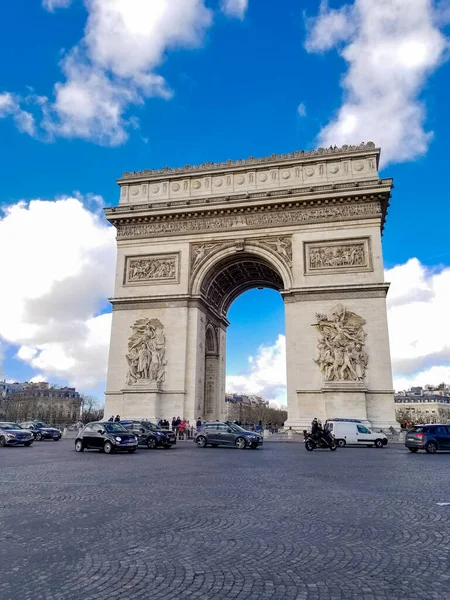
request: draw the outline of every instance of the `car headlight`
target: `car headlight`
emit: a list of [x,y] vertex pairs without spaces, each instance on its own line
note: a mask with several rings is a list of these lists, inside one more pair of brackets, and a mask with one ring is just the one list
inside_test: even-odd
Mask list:
[[8,433],[7,436],[9,438],[15,438],[16,436],[17,435],[13,434]]
[[122,438],[117,436],[115,438],[116,441],[122,441]]

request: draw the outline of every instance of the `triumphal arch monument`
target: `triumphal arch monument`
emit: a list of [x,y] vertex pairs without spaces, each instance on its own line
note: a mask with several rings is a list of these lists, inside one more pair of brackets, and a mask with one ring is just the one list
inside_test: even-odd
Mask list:
[[107,218],[116,227],[118,249],[109,362],[104,413],[133,418],[169,418],[176,416],[213,420],[225,417],[225,396],[227,312],[232,302],[242,293],[254,287],[267,287],[280,291],[285,307],[288,425],[303,427],[315,416],[323,419],[336,417],[367,418],[377,427],[396,426],[386,307],[387,284],[384,280],[381,238],[393,182],[378,175],[380,149],[369,143],[242,160],[126,173],[118,181],[121,196],[117,207],[105,209]]

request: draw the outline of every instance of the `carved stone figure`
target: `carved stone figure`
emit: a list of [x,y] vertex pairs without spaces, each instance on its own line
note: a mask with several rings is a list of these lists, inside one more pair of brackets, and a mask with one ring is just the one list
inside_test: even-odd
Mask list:
[[316,246],[309,248],[308,261],[309,270],[318,270],[326,268],[358,267],[359,266],[363,267],[367,265],[367,261],[364,243],[357,243],[345,245],[340,244],[334,245]]
[[329,315],[317,314],[317,323],[314,325],[320,334],[320,339],[318,345],[319,356],[315,361],[319,367],[326,381],[363,381],[368,361],[368,355],[364,350],[365,333],[363,327],[366,321],[354,313],[347,310],[343,305],[340,304],[333,308]]
[[280,256],[285,259],[290,266],[292,262],[292,242],[290,236],[285,238],[279,238],[262,240],[260,244],[268,246],[273,250]]
[[127,283],[161,280],[175,280],[177,276],[177,256],[149,257],[133,259],[128,259],[127,268]]
[[141,380],[146,380],[156,382],[160,382],[164,381],[165,375],[165,367],[167,363],[165,359],[165,342],[164,327],[158,319],[138,319],[132,327],[132,331],[128,343],[128,353],[126,356],[129,367],[126,380],[129,386]]
[[205,244],[194,244],[192,247],[192,263],[191,268],[194,268],[220,244],[213,243]]

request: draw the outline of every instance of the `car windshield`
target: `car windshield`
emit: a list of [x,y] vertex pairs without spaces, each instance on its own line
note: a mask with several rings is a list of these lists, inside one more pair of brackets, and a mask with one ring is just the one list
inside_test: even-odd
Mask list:
[[232,430],[233,431],[237,432],[242,431],[246,431],[246,430],[239,426],[235,424],[227,424]]
[[19,424],[13,423],[0,423],[0,427],[11,430],[20,430],[23,428],[18,425]]
[[104,424],[106,431],[114,433],[115,432],[127,432],[127,430],[121,425],[122,424],[109,422]]
[[33,425],[38,428],[50,428],[50,425],[47,424],[42,422],[34,422]]
[[158,430],[159,428],[158,426],[151,422],[141,422],[142,426],[146,429],[152,431]]

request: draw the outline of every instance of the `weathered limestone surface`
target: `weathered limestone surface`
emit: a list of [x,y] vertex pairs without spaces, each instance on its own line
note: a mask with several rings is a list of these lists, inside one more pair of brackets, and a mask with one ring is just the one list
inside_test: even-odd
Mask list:
[[376,426],[384,427],[395,424],[391,368],[385,302],[388,286],[384,281],[381,236],[393,181],[378,178],[379,149],[370,144],[231,162],[126,174],[118,181],[121,191],[118,207],[105,210],[108,218],[117,228],[118,254],[113,308],[113,319],[105,411],[128,417],[166,417],[220,419],[224,413],[227,310],[235,298],[248,289],[262,286],[280,290],[285,302],[289,425],[304,426],[315,416],[322,419],[342,416],[368,418]]

